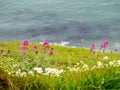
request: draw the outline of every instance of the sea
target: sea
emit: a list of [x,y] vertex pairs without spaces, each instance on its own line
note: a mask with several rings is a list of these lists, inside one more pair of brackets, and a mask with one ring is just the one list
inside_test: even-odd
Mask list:
[[99,48],[101,43],[103,43],[104,39],[109,41],[109,48],[112,49],[116,48],[120,48],[120,0],[0,0],[0,41],[21,41],[25,39],[27,39],[31,42],[39,42],[48,41],[51,43],[57,43],[74,47],[84,47],[89,48],[92,43],[96,44],[96,48]]

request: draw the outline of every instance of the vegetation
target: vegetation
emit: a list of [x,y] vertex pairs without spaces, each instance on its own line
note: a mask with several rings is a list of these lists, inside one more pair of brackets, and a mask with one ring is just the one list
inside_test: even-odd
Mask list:
[[103,43],[101,48],[102,52],[98,51],[95,50],[95,46],[96,45],[92,44],[90,50],[83,48],[74,48],[62,46],[52,45],[50,45],[47,41],[42,44],[36,43],[30,43],[26,40],[24,40],[21,45],[21,42],[0,42],[0,90],[119,90],[120,88],[120,54],[118,53],[116,48],[114,52],[113,50],[113,53],[105,52],[105,48],[107,48],[107,44]]

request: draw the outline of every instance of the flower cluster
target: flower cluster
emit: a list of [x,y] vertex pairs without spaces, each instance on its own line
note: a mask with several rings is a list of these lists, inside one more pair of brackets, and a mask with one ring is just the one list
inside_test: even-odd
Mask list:
[[[108,40],[104,40],[104,41],[100,46],[100,48],[101,52],[104,52],[107,47],[109,43]],[[93,55],[95,52],[95,45],[96,44],[92,43],[90,49],[90,51]],[[115,49],[115,51],[116,53],[118,49]]]
[[45,71],[45,75],[46,75],[59,76],[60,74],[64,72],[64,70],[63,69],[59,70],[55,68],[46,68]]
[[71,72],[77,72],[81,69],[78,67],[68,67],[68,70]]
[[[68,71],[73,72],[81,72],[85,71],[98,69],[110,67],[120,67],[120,60],[115,60],[117,61],[113,60],[115,61],[111,61],[104,63],[106,62],[98,61],[97,61],[95,65],[91,66],[90,66],[82,61],[79,62],[81,63],[75,63],[77,64],[73,66],[75,67],[67,67],[68,69]],[[106,61],[108,58],[108,56],[106,56],[102,58],[105,58]],[[80,67],[80,65],[81,65],[81,66]]]
[[108,40],[105,40],[100,46],[101,53],[102,52],[104,52],[107,47],[109,43]]
[[28,45],[29,41],[27,40],[23,40],[22,45],[20,47],[20,52],[24,55],[26,55],[28,49]]
[[[49,75],[54,76],[58,76],[62,73],[64,72],[62,68],[61,70],[54,68],[45,68],[45,72],[43,72],[43,69],[39,67],[34,67],[33,70],[27,72],[23,72],[19,69],[20,70],[16,71],[15,76],[27,77],[25,76],[30,75],[34,76],[35,72],[35,70],[38,74]],[[11,74],[10,72],[9,74]]]
[[54,54],[54,50],[53,52],[54,48],[51,48],[51,47],[48,41],[44,41],[46,42],[43,42],[42,47],[43,45],[44,53],[50,54],[48,55],[52,56]]
[[[81,62],[77,63],[72,67],[67,67],[67,71],[74,72],[82,72],[86,71],[99,69],[103,68],[112,67],[120,67],[120,60],[108,61],[107,62],[108,57],[109,56],[104,56],[107,57],[105,60],[106,60],[106,62],[98,61],[93,65],[92,66],[88,66],[91,65],[86,63],[83,61],[79,61]],[[64,71],[63,69],[51,68],[48,67],[44,68],[44,71],[43,68],[39,67],[35,67],[30,70],[25,72],[26,71],[21,71],[21,69],[19,69],[15,72],[10,72],[12,73],[8,72],[8,73],[16,76],[25,77],[28,75],[32,75],[33,77],[36,73],[39,74],[46,75],[55,76],[59,76],[63,73],[66,72],[66,68]],[[12,66],[15,67],[19,65],[15,64]]]

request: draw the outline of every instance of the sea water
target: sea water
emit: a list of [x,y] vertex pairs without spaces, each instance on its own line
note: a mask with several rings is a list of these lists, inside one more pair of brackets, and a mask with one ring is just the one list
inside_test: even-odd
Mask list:
[[0,0],[0,41],[20,41],[24,39],[28,39],[31,41],[38,42],[42,42],[46,40],[52,43],[57,42],[55,43],[65,42],[69,42],[68,45],[72,46],[85,47],[89,47],[91,43],[94,43],[99,47],[101,43],[105,40],[109,40],[111,47],[120,47],[120,0]]

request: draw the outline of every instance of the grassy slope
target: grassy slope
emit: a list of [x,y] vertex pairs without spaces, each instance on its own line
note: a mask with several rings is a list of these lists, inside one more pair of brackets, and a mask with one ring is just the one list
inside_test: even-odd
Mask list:
[[[120,55],[118,54],[103,53],[97,52],[95,54],[91,54],[89,50],[82,48],[74,48],[58,46],[50,46],[54,48],[54,55],[50,57],[49,55],[43,53],[43,49],[41,45],[38,43],[30,43],[29,45],[29,49],[27,55],[23,57],[19,52],[19,49],[18,49],[21,44],[20,42],[0,42],[0,49],[4,51],[0,55],[0,69],[1,67],[0,74],[0,87],[1,89],[5,89],[7,87],[12,89],[30,89],[32,90],[33,88],[37,90],[41,89],[42,90],[48,90],[48,88],[51,90],[81,90],[79,89],[86,90],[97,90],[106,89],[104,90],[111,89],[120,89],[120,85],[119,80],[120,82],[119,66],[111,66],[110,61],[115,63],[120,59]],[[59,76],[59,77],[48,75],[37,74],[33,76],[29,75],[26,77],[21,77],[10,75],[7,74],[6,71],[12,72],[14,69],[15,73],[17,70],[22,68],[23,71],[27,70],[31,70],[31,68],[36,67],[34,66],[40,67],[44,66],[45,68],[47,67],[51,67],[65,70],[66,71]],[[38,55],[35,55],[33,48],[34,44],[38,46],[38,51],[39,51]],[[80,70],[71,72],[68,68],[69,67],[72,69],[76,68],[80,68]],[[12,64],[13,66],[15,64],[19,64],[20,66],[21,67],[12,68]],[[102,64],[99,69],[98,67],[98,62],[102,62],[103,66]],[[11,49],[11,53],[7,55],[7,49]],[[89,70],[83,67],[88,64]],[[103,58],[107,56],[108,57],[107,59]],[[27,61],[26,65],[23,63]],[[45,60],[42,63],[41,60]],[[85,62],[82,65],[81,62]],[[95,66],[97,66],[93,69],[91,69]],[[79,65],[76,64],[78,63]],[[107,67],[105,66],[108,65]]]

